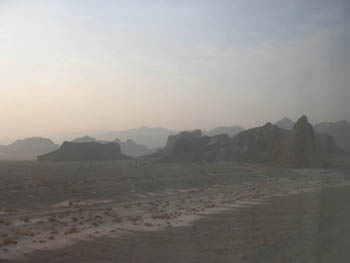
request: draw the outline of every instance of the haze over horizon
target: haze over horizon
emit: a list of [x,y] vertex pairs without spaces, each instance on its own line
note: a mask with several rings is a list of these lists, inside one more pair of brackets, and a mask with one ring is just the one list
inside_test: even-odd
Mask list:
[[143,126],[164,127],[175,130],[202,128],[208,129],[224,125],[238,125],[248,128],[279,120],[285,116],[295,120],[305,113],[312,123],[350,119],[350,1],[344,0],[327,1],[319,0],[301,1],[194,1],[135,1],[59,0],[45,1],[5,0],[0,2],[0,69],[2,73],[0,80],[1,101],[0,106],[0,139],[99,129],[121,130]]

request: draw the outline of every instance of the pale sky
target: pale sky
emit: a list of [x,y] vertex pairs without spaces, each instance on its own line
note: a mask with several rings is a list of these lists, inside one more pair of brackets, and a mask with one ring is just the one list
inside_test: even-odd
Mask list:
[[343,120],[350,118],[350,0],[292,0],[288,1],[236,0],[197,0],[161,1],[152,0],[128,1],[68,0],[0,0],[0,138],[41,135],[60,132],[100,129],[119,130],[141,126],[162,127],[179,130],[198,128],[211,128],[222,125],[240,125],[246,128],[263,124],[268,121],[276,121],[285,116],[295,119],[305,113],[312,122]]

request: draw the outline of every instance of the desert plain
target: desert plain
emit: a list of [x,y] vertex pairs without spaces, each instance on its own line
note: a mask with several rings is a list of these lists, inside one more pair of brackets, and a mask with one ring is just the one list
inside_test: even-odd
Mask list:
[[[340,257],[346,261],[347,249],[343,249],[341,254],[332,250],[333,246],[323,249],[323,241],[333,244],[328,238],[334,238],[338,243],[349,242],[347,221],[349,208],[348,202],[350,186],[348,161],[345,157],[338,161],[339,165],[331,169],[288,169],[274,168],[257,165],[239,165],[228,163],[154,163],[141,160],[100,162],[42,163],[30,161],[6,161],[0,163],[0,262],[349,262],[340,260],[323,261],[323,253],[328,253],[324,258]],[[332,233],[323,234],[324,228]],[[341,249],[345,244],[340,244],[336,249]]]

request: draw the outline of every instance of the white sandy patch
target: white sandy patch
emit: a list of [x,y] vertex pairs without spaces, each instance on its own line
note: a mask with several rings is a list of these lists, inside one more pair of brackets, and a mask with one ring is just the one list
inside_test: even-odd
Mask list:
[[66,200],[62,202],[52,205],[53,208],[64,208],[74,206],[92,206],[98,204],[104,204],[112,202],[112,200],[96,200],[90,199],[88,200]]

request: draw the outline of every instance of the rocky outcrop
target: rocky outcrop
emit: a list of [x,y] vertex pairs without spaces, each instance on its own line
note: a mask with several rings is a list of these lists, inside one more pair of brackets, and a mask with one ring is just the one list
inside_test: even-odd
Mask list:
[[200,130],[196,130],[192,131],[184,131],[178,134],[174,135],[170,135],[168,138],[167,143],[164,149],[164,151],[168,152],[172,151],[176,143],[180,140],[184,138],[185,138],[186,141],[186,138],[190,139],[201,138],[202,136],[202,131]]
[[321,151],[321,147],[317,145],[316,135],[312,126],[307,120],[306,116],[302,116],[297,122],[294,126],[292,130],[285,139],[281,145],[276,158],[275,163],[282,166],[298,168],[313,167],[323,167],[326,163],[324,159]]
[[174,136],[169,136],[168,142],[165,148],[152,156],[163,162],[181,162],[204,161],[230,161],[238,163],[261,163],[269,165],[273,165],[298,168],[309,167],[321,167],[325,166],[324,156],[329,153],[336,152],[341,152],[341,149],[335,145],[331,137],[327,137],[315,134],[312,125],[308,122],[307,118],[304,116],[300,118],[291,131],[280,128],[270,123],[263,126],[244,131],[232,138],[227,135],[220,135],[211,137],[205,136],[198,130],[191,132],[183,132]]
[[277,154],[279,148],[285,139],[288,133],[288,131],[279,128],[271,123],[264,124],[264,126],[250,129],[239,134],[233,138],[231,159],[236,161],[240,163],[241,162],[259,163],[268,162],[274,159]]
[[120,145],[113,143],[104,144],[100,143],[92,142],[84,143],[64,142],[62,146],[57,150],[52,152],[38,157],[38,161],[96,161],[119,160],[126,160],[131,158],[121,153]]

